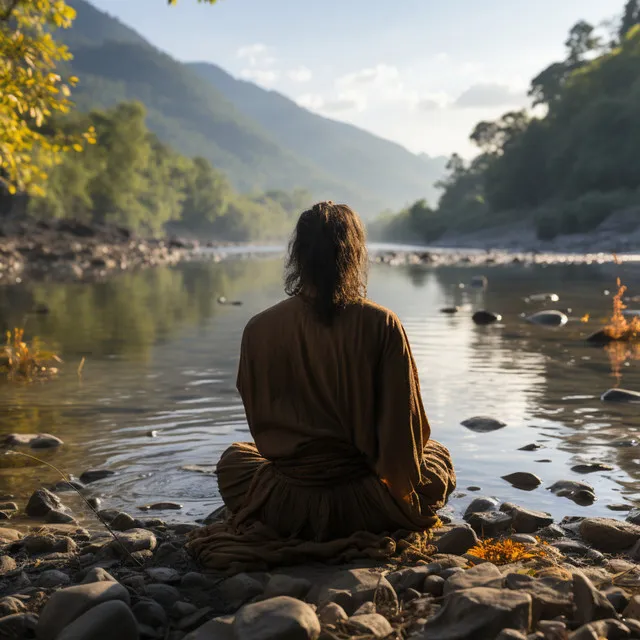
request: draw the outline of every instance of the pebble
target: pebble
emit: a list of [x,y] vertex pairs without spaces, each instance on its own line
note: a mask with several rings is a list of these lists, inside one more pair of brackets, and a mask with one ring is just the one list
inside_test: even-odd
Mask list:
[[101,469],[99,470],[88,470],[82,473],[79,479],[84,484],[89,484],[115,475],[115,471]]
[[178,619],[184,618],[193,614],[197,611],[197,607],[191,603],[183,601],[176,601],[170,609],[170,613],[171,617]]
[[117,629],[117,640],[139,640],[138,626],[132,612],[124,602],[116,600],[98,604],[80,616],[60,633],[56,640],[112,640]]
[[530,452],[532,451],[536,451],[540,449],[544,448],[544,446],[539,444],[533,443],[520,447],[520,448],[517,450]]
[[111,521],[109,524],[114,530],[123,532],[132,529],[136,528],[136,520],[130,515],[124,512],[119,512]]
[[30,498],[25,510],[28,516],[39,518],[45,517],[52,510],[62,511],[65,507],[56,495],[44,488],[40,488],[34,492]]
[[510,536],[510,538],[513,542],[517,542],[523,544],[537,544],[538,542],[535,537],[530,535],[526,534],[517,533]]
[[507,426],[505,423],[491,417],[485,416],[477,416],[464,420],[461,424],[470,430],[479,433],[485,433],[495,431],[503,428]]
[[234,625],[234,630],[238,640],[315,640],[319,637],[321,629],[319,621],[315,612],[309,605],[290,597],[283,596],[244,606],[236,615]]
[[90,609],[109,601],[117,600],[129,605],[130,599],[128,591],[120,583],[108,582],[95,582],[70,587],[54,592],[42,610],[39,618],[37,632],[38,640],[60,640],[59,635],[63,629]]
[[94,567],[89,570],[86,574],[82,581],[83,584],[98,582],[116,582],[115,578],[104,569],[101,567]]
[[172,568],[158,567],[148,568],[145,572],[153,582],[169,584],[176,584],[181,581],[181,577],[178,571]]
[[235,608],[240,606],[249,600],[259,595],[262,595],[264,591],[264,585],[257,579],[245,573],[240,573],[225,580],[220,586],[220,595]]
[[109,544],[110,549],[119,556],[125,555],[123,547],[130,553],[142,551],[152,551],[156,548],[157,540],[154,534],[150,531],[136,528],[119,534],[118,541],[114,540]]
[[156,510],[181,510],[183,507],[183,505],[177,503],[171,502],[161,502],[140,506],[139,505],[138,509],[143,511]]
[[490,562],[486,562],[472,567],[465,571],[452,575],[445,583],[443,592],[445,596],[455,591],[468,589],[476,587],[502,587],[503,577],[498,568]]
[[426,577],[423,583],[422,590],[423,593],[437,597],[435,598],[442,596],[444,590],[445,580],[442,576],[434,575]]
[[334,626],[340,623],[345,622],[348,618],[347,614],[341,606],[333,602],[329,602],[319,609],[318,614],[318,618],[323,625],[332,625]]
[[33,535],[23,539],[22,543],[28,554],[33,555],[55,553],[70,553],[77,550],[77,546],[72,538],[65,536],[41,535]]

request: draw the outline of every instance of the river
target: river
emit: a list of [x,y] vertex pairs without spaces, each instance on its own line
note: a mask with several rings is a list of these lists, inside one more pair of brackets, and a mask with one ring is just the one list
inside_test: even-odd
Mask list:
[[[640,267],[611,265],[524,267],[520,265],[486,268],[489,287],[481,291],[468,286],[477,270],[461,267],[432,269],[422,266],[395,267],[373,264],[369,280],[369,297],[397,312],[406,328],[419,369],[425,407],[431,422],[433,436],[451,448],[458,473],[458,489],[447,510],[457,517],[474,495],[488,495],[552,513],[557,518],[567,515],[625,516],[608,510],[608,504],[640,505],[640,448],[636,446],[640,421],[637,405],[604,405],[599,396],[615,384],[640,391],[640,369],[635,360],[622,365],[616,380],[606,350],[587,346],[582,338],[600,325],[611,310],[611,297],[618,274],[632,291],[640,289]],[[49,433],[62,438],[64,446],[35,454],[74,476],[95,468],[115,470],[116,476],[91,484],[87,494],[102,497],[103,505],[141,515],[138,507],[148,502],[171,501],[184,505],[181,511],[157,514],[168,519],[191,521],[204,516],[221,504],[214,475],[184,469],[192,464],[212,468],[222,451],[233,441],[251,439],[234,382],[242,328],[255,313],[283,298],[281,257],[267,252],[258,258],[195,262],[118,275],[104,282],[89,284],[25,283],[0,289],[0,328],[22,326],[62,354],[60,377],[47,383],[0,386],[0,433]],[[13,456],[0,456],[0,493],[13,495],[22,506],[34,489],[57,482],[56,472],[43,465]],[[570,323],[559,330],[528,325],[520,316],[545,307],[542,303],[526,303],[526,295],[554,291],[561,299],[551,307],[572,309]],[[584,508],[545,489],[556,480],[584,480],[594,487],[599,500]],[[503,315],[502,324],[485,327],[474,326],[469,310],[450,317],[439,310],[454,304],[495,310]],[[492,433],[474,433],[460,424],[464,419],[484,414],[504,421],[508,426]],[[535,491],[521,491],[500,478],[515,471],[532,471],[544,481]],[[579,476],[570,467],[587,460],[611,464],[615,470]],[[64,499],[80,518],[90,516],[78,501],[64,493]],[[218,305],[218,296],[243,302],[242,306]],[[544,446],[536,452],[518,450],[531,442]],[[33,313],[38,303],[47,305],[49,313]],[[586,325],[578,319],[588,312],[592,318]],[[77,367],[84,356],[86,362],[80,375]],[[467,491],[468,486],[480,487],[480,493]]]

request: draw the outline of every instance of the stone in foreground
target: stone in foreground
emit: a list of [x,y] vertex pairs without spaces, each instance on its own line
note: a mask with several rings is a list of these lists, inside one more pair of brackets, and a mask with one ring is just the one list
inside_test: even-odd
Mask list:
[[74,586],[55,592],[48,601],[41,613],[38,621],[37,634],[38,640],[57,640],[58,636],[63,629],[90,609],[106,602],[117,600],[129,605],[130,599],[127,589],[118,583],[105,581]]
[[319,621],[315,612],[309,605],[288,596],[281,596],[273,599],[247,605],[236,614],[234,628],[238,640],[317,640],[321,630]]
[[615,618],[617,614],[613,606],[609,601],[604,594],[597,590],[590,580],[583,573],[577,572],[573,574],[573,587],[575,611],[575,618],[578,623],[582,625],[595,621],[611,618]]
[[602,552],[609,553],[614,553],[622,551],[631,547],[640,539],[640,526],[630,523],[608,518],[587,518],[581,522],[579,531],[581,536],[586,542]]
[[489,562],[472,567],[465,571],[453,575],[444,583],[444,594],[445,596],[455,591],[459,591],[479,587],[486,587],[499,588],[502,586],[503,576],[496,566]]
[[113,640],[115,634],[119,640],[139,640],[139,635],[137,623],[129,607],[123,601],[115,600],[98,605],[92,608],[78,618],[63,630],[56,640]]
[[338,604],[351,616],[363,603],[370,601],[383,602],[397,605],[397,594],[387,579],[379,574],[365,569],[353,569],[338,572],[326,582],[312,589],[307,599],[311,602],[317,604],[319,609],[329,602],[334,602]]
[[368,638],[382,639],[387,637],[393,633],[393,629],[387,619],[378,613],[372,613],[368,614],[351,616],[346,625],[358,635],[364,635]]
[[528,631],[531,625],[532,601],[530,594],[483,587],[452,592],[446,600],[443,607],[436,616],[427,622],[422,634],[416,636],[416,640],[478,640],[482,638],[494,638],[505,628]]
[[461,555],[465,553],[471,548],[476,545],[479,541],[473,529],[467,526],[456,526],[449,530],[434,541],[434,545],[439,553],[444,554]]
[[44,488],[42,488],[35,491],[30,498],[25,510],[28,516],[39,518],[46,516],[51,510],[62,511],[64,508],[63,504],[57,496]]

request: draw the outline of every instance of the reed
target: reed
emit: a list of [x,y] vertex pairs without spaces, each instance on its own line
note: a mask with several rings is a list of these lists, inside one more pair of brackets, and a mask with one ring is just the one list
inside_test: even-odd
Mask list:
[[0,376],[9,381],[24,382],[30,382],[41,379],[51,378],[58,373],[58,368],[51,363],[62,363],[62,361],[54,351],[44,349],[39,339],[35,336],[30,343],[24,340],[24,328],[16,328],[12,331],[7,331],[5,344],[0,353]]

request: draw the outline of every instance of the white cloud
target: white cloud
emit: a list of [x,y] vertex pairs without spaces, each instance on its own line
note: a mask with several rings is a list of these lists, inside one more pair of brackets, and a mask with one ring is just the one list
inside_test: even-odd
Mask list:
[[485,82],[472,85],[459,95],[454,104],[458,108],[477,108],[500,107],[513,106],[521,104],[524,98],[524,92],[507,85],[494,82]]
[[254,43],[256,44],[246,45],[241,47],[237,50],[236,55],[238,58],[253,61],[259,58],[264,56],[268,51],[268,47],[261,43]]
[[305,94],[298,97],[297,103],[304,108],[321,113],[340,113],[358,111],[362,111],[366,108],[366,103],[359,94],[346,92],[330,98],[325,98],[318,94]]
[[297,83],[304,83],[308,82],[312,79],[313,75],[309,68],[302,66],[297,67],[297,68],[289,70],[287,74],[288,78],[293,81]]
[[370,85],[391,84],[399,81],[400,74],[398,69],[394,66],[385,64],[378,64],[377,66],[362,69],[358,71],[344,75],[336,80],[336,85],[344,87],[354,87],[364,85]]
[[278,79],[280,75],[278,71],[270,69],[246,68],[240,72],[240,75],[243,79],[255,82],[258,84],[266,86],[273,85]]

